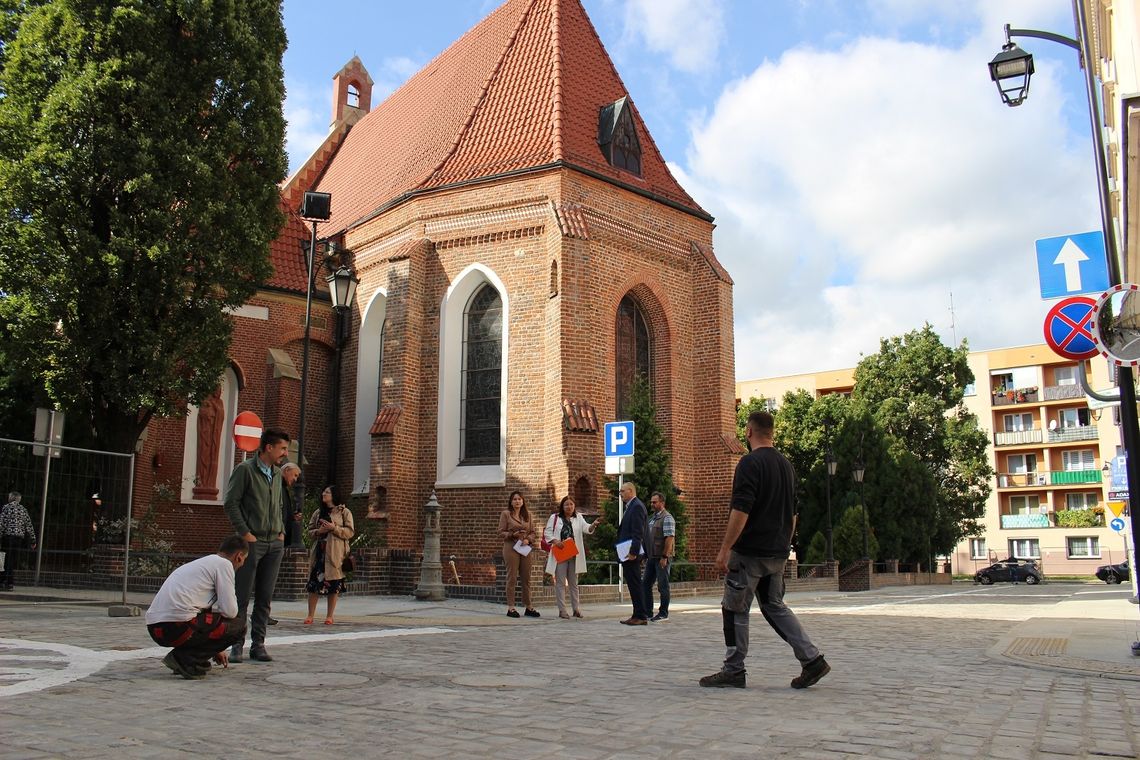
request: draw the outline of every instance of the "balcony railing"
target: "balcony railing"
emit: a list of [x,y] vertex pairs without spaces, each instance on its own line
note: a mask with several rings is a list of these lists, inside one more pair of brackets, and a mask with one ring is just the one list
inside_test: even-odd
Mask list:
[[1030,528],[1047,528],[1051,526],[1048,514],[1019,514],[1017,515],[1000,515],[1001,529]]
[[1028,387],[1006,391],[996,391],[992,393],[992,405],[997,406],[1026,403],[1031,403],[1040,401],[1037,387]]
[[1080,386],[1076,385],[1062,385],[1060,386],[1045,386],[1043,393],[1043,399],[1046,401],[1081,398],[1084,394]]
[[1048,443],[1059,443],[1088,440],[1093,440],[1099,438],[1099,431],[1097,427],[1092,425],[1071,427],[1048,431]]
[[1102,471],[1098,469],[1071,471],[1038,471],[1023,473],[997,473],[998,488],[1018,488],[1081,484],[1102,483]]
[[995,433],[994,439],[996,446],[1010,445],[1020,445],[1042,443],[1043,439],[1043,431],[1039,429],[1033,430],[1010,432],[1003,432]]

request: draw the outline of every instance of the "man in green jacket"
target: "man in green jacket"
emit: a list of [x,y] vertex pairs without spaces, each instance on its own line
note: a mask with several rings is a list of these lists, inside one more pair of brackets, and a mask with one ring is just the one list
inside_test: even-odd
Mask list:
[[[283,555],[284,527],[282,516],[282,476],[278,464],[287,459],[290,437],[284,430],[268,428],[262,432],[258,454],[235,467],[229,479],[224,504],[225,511],[236,533],[244,538],[249,546],[248,557],[235,576],[239,620],[245,622],[250,599],[254,596],[254,608],[250,623],[251,637],[249,658],[267,662],[272,660],[264,645],[271,600]],[[229,658],[230,662],[243,662],[243,642],[233,645]]]

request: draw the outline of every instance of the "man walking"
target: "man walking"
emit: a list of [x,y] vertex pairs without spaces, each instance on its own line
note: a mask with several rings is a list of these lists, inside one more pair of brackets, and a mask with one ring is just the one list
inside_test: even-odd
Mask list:
[[658,611],[650,620],[656,622],[668,619],[670,596],[669,577],[672,558],[675,554],[675,519],[667,510],[664,496],[659,492],[654,492],[650,498],[651,511],[648,522],[646,549],[646,563],[643,584],[644,609],[648,612],[653,612],[653,586],[656,581],[660,599]]
[[644,552],[647,513],[645,506],[636,496],[636,484],[627,481],[621,488],[621,496],[626,506],[618,529],[617,544],[630,541],[628,557],[621,565],[633,608],[633,615],[620,623],[627,625],[647,625],[651,613],[644,600],[641,567],[642,556]]
[[156,643],[173,648],[162,660],[165,666],[186,680],[204,678],[212,657],[218,665],[228,666],[227,648],[244,640],[245,622],[237,617],[238,605],[235,593],[235,570],[243,567],[248,551],[248,544],[241,536],[233,535],[223,540],[216,554],[200,558],[177,568],[166,579],[148,608],[145,618],[149,634]]
[[3,555],[2,578],[3,589],[11,592],[14,588],[14,578],[18,554],[24,551],[25,542],[32,551],[36,548],[36,537],[31,519],[26,509],[21,503],[22,495],[16,491],[10,491],[8,495],[8,500],[0,510],[0,551]]
[[789,461],[773,447],[774,417],[766,411],[755,411],[749,417],[744,431],[751,451],[739,461],[735,471],[730,512],[725,536],[715,562],[717,572],[726,573],[722,610],[723,630],[727,651],[722,670],[700,679],[701,687],[746,687],[746,672],[744,665],[749,643],[749,608],[755,595],[765,619],[781,638],[789,644],[801,665],[801,674],[791,681],[791,687],[801,689],[813,685],[830,671],[830,667],[808,637],[795,615],[783,602],[784,589],[783,574],[795,525],[795,472]]
[[[249,544],[249,555],[235,577],[239,619],[245,623],[250,599],[254,596],[254,608],[250,622],[250,658],[267,662],[272,660],[264,645],[270,605],[283,554],[284,530],[282,508],[282,476],[277,464],[288,456],[289,435],[281,429],[267,428],[262,433],[258,454],[235,467],[229,479],[224,504],[225,511],[236,533]],[[240,663],[243,657],[243,639],[234,644],[229,657],[230,661]]]

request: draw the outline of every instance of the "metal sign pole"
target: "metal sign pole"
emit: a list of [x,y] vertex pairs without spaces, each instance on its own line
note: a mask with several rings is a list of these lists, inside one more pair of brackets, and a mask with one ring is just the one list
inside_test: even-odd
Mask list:
[[[617,501],[618,501],[618,521],[619,529],[624,516],[625,505],[622,499],[622,488],[624,483],[623,474],[619,472],[618,485],[619,485]],[[624,570],[623,565],[619,559],[618,566],[618,573],[619,587],[618,589],[619,603],[624,603]]]
[[132,454],[129,459],[128,480],[128,489],[126,511],[124,557],[123,569],[122,598],[121,603],[127,606],[127,598],[130,554],[131,526],[133,514],[133,487],[136,455]]
[[55,418],[56,412],[53,408],[49,413],[46,441],[44,452],[45,467],[41,497],[41,508],[39,532],[36,543],[37,547],[36,560],[33,583],[33,587],[38,587],[41,569],[44,540],[44,534],[46,523],[46,509],[50,472],[50,465],[53,458],[54,443],[52,434],[55,428]]

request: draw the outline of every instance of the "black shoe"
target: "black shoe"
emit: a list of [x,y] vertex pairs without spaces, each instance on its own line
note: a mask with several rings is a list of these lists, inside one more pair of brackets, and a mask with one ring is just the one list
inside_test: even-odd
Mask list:
[[521,617],[517,610],[513,609],[509,609],[506,614],[508,617],[515,618]]
[[658,622],[663,621],[668,619],[668,613],[659,613],[653,616],[650,620],[652,622]]
[[172,649],[163,659],[162,663],[171,670],[174,674],[179,675],[184,679],[189,680],[198,680],[205,677],[205,671],[200,672],[181,663],[176,657]]
[[746,672],[742,671],[734,673],[730,673],[724,670],[722,670],[709,676],[703,677],[699,680],[700,687],[726,688],[730,687],[737,688],[746,688]]
[[243,644],[236,644],[231,648],[229,656],[229,663],[243,663]]
[[251,645],[249,653],[250,659],[265,662],[273,661],[273,657],[269,655],[264,646],[265,645]]
[[801,689],[809,687],[815,684],[831,671],[822,654],[802,667],[802,673],[791,681],[791,687],[797,689]]
[[277,625],[279,621],[276,619],[268,616],[267,621],[267,625],[274,626],[272,625]]
[[525,608],[524,615],[528,617],[537,618],[541,617],[540,613],[536,610],[532,608]]

